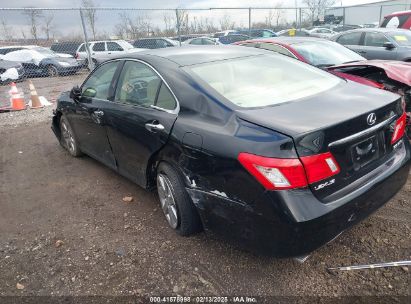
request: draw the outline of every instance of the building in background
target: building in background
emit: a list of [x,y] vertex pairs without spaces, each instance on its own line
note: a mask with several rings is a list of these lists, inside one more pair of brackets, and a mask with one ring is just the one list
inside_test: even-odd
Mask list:
[[359,5],[346,6],[336,7],[330,8],[326,10],[326,15],[343,16],[343,24],[358,25],[381,23],[385,16],[394,12],[407,10],[411,10],[411,0],[389,0]]

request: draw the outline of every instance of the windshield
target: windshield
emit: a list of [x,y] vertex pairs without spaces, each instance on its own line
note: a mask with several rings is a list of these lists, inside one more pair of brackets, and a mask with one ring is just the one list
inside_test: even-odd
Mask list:
[[291,45],[311,64],[317,66],[329,66],[341,64],[351,62],[365,60],[365,58],[352,51],[345,47],[337,43],[331,42],[325,42],[314,41],[312,42],[305,42]]
[[52,50],[45,48],[41,47],[37,47],[32,49],[34,50],[45,56],[56,56],[56,55]]
[[188,72],[193,72],[194,76],[205,82],[215,90],[237,106],[248,108],[251,107],[260,107],[280,104],[286,102],[310,96],[330,89],[342,81],[341,79],[329,73],[293,59],[277,54],[264,55],[213,62],[187,67]]
[[407,31],[403,31],[399,32],[392,32],[388,33],[388,36],[395,40],[398,45],[403,46],[411,46],[411,33]]

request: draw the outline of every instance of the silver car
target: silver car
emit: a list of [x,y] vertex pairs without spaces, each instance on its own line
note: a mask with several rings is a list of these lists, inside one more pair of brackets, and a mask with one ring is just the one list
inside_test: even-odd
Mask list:
[[364,28],[362,29],[358,29],[345,32],[332,37],[331,40],[335,41],[351,49],[367,59],[397,60],[402,61],[411,61],[411,31],[402,29],[384,28]]

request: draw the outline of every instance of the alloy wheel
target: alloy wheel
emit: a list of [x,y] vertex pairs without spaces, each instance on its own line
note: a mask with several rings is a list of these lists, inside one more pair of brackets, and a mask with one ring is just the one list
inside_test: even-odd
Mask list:
[[178,225],[179,221],[179,216],[177,208],[174,197],[172,191],[172,187],[171,183],[166,175],[162,174],[158,174],[157,179],[157,188],[162,210],[171,228],[176,229]]
[[61,126],[61,132],[67,147],[69,151],[73,154],[75,151],[75,140],[71,131],[68,127],[65,121],[62,121]]
[[48,72],[48,76],[53,77],[54,77],[58,76],[58,72],[56,68],[56,67],[53,66],[49,66],[47,70]]

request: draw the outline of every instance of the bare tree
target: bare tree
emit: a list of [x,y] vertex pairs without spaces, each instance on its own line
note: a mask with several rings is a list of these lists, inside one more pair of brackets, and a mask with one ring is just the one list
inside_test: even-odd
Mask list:
[[85,17],[91,29],[94,41],[95,39],[96,41],[96,25],[97,17],[96,15],[97,11],[95,7],[96,7],[93,0],[82,0],[81,5],[84,9]]
[[188,34],[189,32],[189,12],[183,9],[178,9],[175,20],[175,28],[177,29],[179,25],[180,29],[180,34]]
[[174,21],[173,14],[172,16],[169,12],[165,12],[163,16],[164,23],[165,27],[165,31],[164,32],[165,36],[171,36],[175,34],[175,31],[173,25],[173,19]]
[[4,17],[1,21],[1,27],[2,37],[6,40],[12,40],[13,36],[12,35],[12,31],[11,27],[7,25],[6,20],[5,22]]
[[22,13],[28,18],[30,27],[30,32],[33,38],[36,42],[37,44],[38,38],[38,31],[39,21],[43,14],[41,10],[35,8],[31,8],[27,10],[22,11],[24,12]]
[[232,29],[235,27],[235,22],[231,20],[231,18],[228,14],[224,14],[220,20],[219,19],[220,27],[222,31]]
[[335,4],[336,0],[303,0],[303,2],[308,8],[309,12],[308,14],[311,21],[317,20],[321,17],[324,16],[326,8],[327,8]]
[[52,23],[54,19],[54,15],[50,13],[49,13],[45,15],[44,18],[43,30],[46,35],[47,40],[50,40],[51,29],[52,27]]

